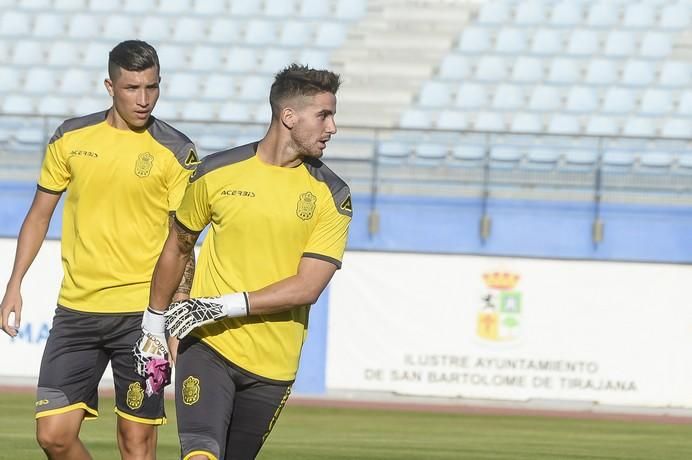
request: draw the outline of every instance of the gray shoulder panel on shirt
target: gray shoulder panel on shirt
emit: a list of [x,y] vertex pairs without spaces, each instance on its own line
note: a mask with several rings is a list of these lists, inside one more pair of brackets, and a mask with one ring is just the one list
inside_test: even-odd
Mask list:
[[57,129],[49,141],[49,144],[54,142],[61,138],[65,134],[72,131],[101,123],[105,120],[108,110],[104,110],[104,111],[65,120]]
[[186,169],[194,169],[199,162],[195,147],[192,141],[184,134],[167,123],[152,116],[152,121],[147,129],[154,139],[173,153],[180,164]]
[[226,166],[246,160],[253,157],[256,153],[258,142],[251,143],[211,154],[203,158],[190,178],[190,182],[193,182],[210,172],[220,168]]
[[321,160],[312,158],[305,158],[304,164],[309,173],[317,180],[326,184],[331,191],[337,211],[343,215],[352,216],[352,206],[350,190],[347,184],[340,177],[324,164]]

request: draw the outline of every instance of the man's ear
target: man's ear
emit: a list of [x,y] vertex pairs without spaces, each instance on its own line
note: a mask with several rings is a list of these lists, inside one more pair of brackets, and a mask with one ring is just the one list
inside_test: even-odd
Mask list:
[[294,127],[297,121],[297,115],[294,109],[289,107],[286,107],[281,110],[280,116],[282,123],[286,128],[291,129]]
[[104,81],[104,85],[106,88],[108,92],[111,97],[114,97],[113,87],[113,83],[110,79],[106,78]]

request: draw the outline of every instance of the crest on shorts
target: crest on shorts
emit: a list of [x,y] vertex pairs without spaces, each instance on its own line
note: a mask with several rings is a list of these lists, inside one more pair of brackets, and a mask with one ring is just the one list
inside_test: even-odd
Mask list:
[[308,191],[300,195],[296,210],[297,216],[303,220],[309,220],[313,215],[316,206],[317,196]]
[[129,385],[127,395],[127,405],[132,409],[139,409],[142,405],[144,397],[144,390],[141,386],[139,382],[134,382]]
[[187,405],[192,405],[199,401],[200,392],[199,379],[192,376],[190,376],[183,381],[182,388],[182,392],[183,402]]
[[154,157],[148,152],[144,152],[139,155],[135,167],[135,174],[139,177],[147,177],[150,173],[153,166]]

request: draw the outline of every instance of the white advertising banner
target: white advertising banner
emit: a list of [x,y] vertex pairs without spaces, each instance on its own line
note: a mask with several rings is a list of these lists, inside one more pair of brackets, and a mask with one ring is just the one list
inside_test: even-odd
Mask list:
[[465,256],[348,252],[342,270],[331,283],[326,373],[327,390],[384,391],[410,395],[512,400],[540,399],[596,402],[602,404],[663,407],[692,407],[692,304],[687,287],[692,275],[692,267],[675,265],[527,259]]
[[[2,361],[0,368],[0,375],[5,376],[37,378],[44,346],[52,323],[62,277],[62,271],[59,241],[46,241],[24,279],[22,289],[23,305],[19,335],[13,339],[0,330],[0,354]],[[0,290],[3,296],[11,273],[16,247],[16,239],[0,239]]]

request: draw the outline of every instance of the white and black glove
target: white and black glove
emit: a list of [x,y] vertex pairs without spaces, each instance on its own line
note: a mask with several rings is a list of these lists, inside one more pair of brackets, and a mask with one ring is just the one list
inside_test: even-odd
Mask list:
[[147,369],[147,364],[153,359],[164,360],[168,361],[169,352],[167,342],[165,335],[165,318],[163,313],[148,307],[144,313],[142,323],[142,334],[135,343],[133,350],[135,366],[135,371],[144,378],[148,377],[149,373]]
[[165,313],[165,326],[171,336],[176,336],[181,339],[188,335],[195,328],[229,317],[241,317],[249,315],[249,300],[246,291],[217,297],[210,297],[192,298],[172,303]]

